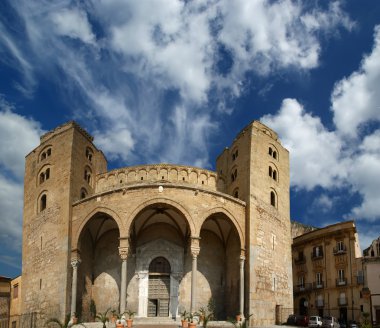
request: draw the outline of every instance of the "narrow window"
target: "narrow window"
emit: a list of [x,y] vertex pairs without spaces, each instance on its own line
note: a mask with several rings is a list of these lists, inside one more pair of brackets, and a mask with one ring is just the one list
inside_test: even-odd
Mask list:
[[269,153],[268,151],[269,155],[273,156],[272,155],[273,151],[271,147],[269,147]]
[[275,151],[273,151],[273,156],[272,154],[273,158],[277,159],[277,152]]
[[45,180],[45,175],[43,171],[40,175],[39,181],[41,185]]
[[272,177],[272,168],[273,167],[269,166],[269,176]]
[[13,298],[18,298],[18,284],[15,284],[13,287]]
[[87,193],[86,189],[82,188],[81,191],[80,198],[83,199],[87,197]]
[[40,279],[40,291],[42,288],[42,279]]
[[182,180],[185,181],[185,177],[183,177]]
[[47,151],[47,156],[50,156],[51,154],[51,149],[50,147]]
[[239,197],[239,194],[237,189],[234,193],[234,197],[237,198]]
[[235,180],[234,174],[231,174],[231,181],[234,182]]
[[143,177],[141,177],[141,180],[143,180]]
[[48,180],[50,176],[50,168],[48,168],[45,172],[45,180]]
[[273,170],[273,179],[277,181],[277,171],[275,170]]
[[46,159],[46,154],[44,151],[41,156],[41,161]]
[[276,207],[276,196],[274,192],[272,191],[271,190],[270,197],[270,202],[272,206]]
[[41,196],[40,203],[40,211],[42,211],[46,209],[47,203],[47,198],[46,194],[45,194]]

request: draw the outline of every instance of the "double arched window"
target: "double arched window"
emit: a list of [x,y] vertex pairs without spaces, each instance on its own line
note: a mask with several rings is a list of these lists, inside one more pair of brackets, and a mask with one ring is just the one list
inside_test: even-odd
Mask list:
[[272,165],[269,166],[269,170],[268,172],[270,177],[276,181],[278,181],[278,172],[275,166],[272,167]]
[[51,151],[51,146],[47,146],[49,147],[45,147],[40,154],[39,159],[41,161],[42,161],[51,156],[52,150]]
[[42,171],[40,172],[39,177],[39,184],[42,184],[43,183],[50,178],[50,168],[48,167],[44,167]]
[[87,166],[86,165],[84,172],[84,179],[90,186],[92,177],[92,172],[90,168]]
[[277,160],[278,160],[278,152],[276,148],[272,145],[270,145],[268,150],[268,154],[273,158]]

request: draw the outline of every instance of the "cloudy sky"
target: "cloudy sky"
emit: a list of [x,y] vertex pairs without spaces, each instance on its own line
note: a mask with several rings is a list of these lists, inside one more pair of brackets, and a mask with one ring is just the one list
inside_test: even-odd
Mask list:
[[37,0],[2,0],[0,7],[0,275],[14,276],[20,274],[24,156],[38,145],[41,134],[69,120],[76,120],[95,137],[95,143],[106,153],[110,168],[139,164],[164,162],[195,165],[214,170],[216,157],[250,121],[258,118],[278,133],[291,155],[291,219],[320,227],[340,221],[354,219],[359,230],[361,247],[367,247],[380,233],[380,128],[380,1],[370,0],[353,1],[231,0],[188,1],[164,0],[99,0],[95,1]]

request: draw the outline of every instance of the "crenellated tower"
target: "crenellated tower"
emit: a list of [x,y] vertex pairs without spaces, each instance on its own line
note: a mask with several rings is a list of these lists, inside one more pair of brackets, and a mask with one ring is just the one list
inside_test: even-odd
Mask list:
[[22,313],[36,312],[41,314],[41,320],[45,320],[43,314],[48,313],[62,318],[69,310],[68,306],[69,298],[67,294],[70,289],[71,282],[70,247],[70,230],[72,206],[72,202],[86,197],[94,192],[94,178],[96,174],[105,172],[107,168],[106,160],[102,152],[93,145],[93,138],[75,122],[69,122],[49,132],[41,137],[39,146],[26,156],[24,191],[23,236],[22,267],[23,291],[22,298]]
[[243,129],[234,140],[230,148],[226,148],[217,159],[217,172],[225,181],[225,192],[246,202],[246,243],[245,280],[246,302],[245,307],[247,313],[253,314],[252,319],[255,325],[262,325],[273,324],[276,316],[276,310],[280,312],[281,307],[293,308],[290,219],[289,180],[289,153],[281,144],[276,133],[258,121],[254,121]]

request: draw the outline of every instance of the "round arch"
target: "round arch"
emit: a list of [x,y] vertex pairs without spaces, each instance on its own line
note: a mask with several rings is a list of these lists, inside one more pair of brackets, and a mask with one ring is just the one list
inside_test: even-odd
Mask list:
[[246,247],[245,246],[245,237],[242,228],[239,223],[238,221],[229,211],[222,207],[215,207],[206,212],[204,216],[203,217],[202,223],[199,227],[199,231],[197,231],[197,234],[200,235],[200,230],[201,230],[204,223],[208,218],[215,214],[221,213],[225,215],[231,222],[235,228],[239,236],[241,247],[242,248]]
[[196,236],[195,234],[197,231],[194,223],[189,213],[183,206],[176,202],[170,199],[161,197],[163,198],[157,198],[151,199],[142,203],[135,208],[131,213],[131,214],[127,220],[126,225],[128,233],[126,234],[128,235],[130,234],[130,230],[134,221],[142,211],[152,205],[158,204],[162,204],[167,205],[173,208],[183,215],[189,225],[191,236]]
[[79,240],[82,232],[87,223],[97,214],[103,213],[113,218],[116,223],[119,229],[120,237],[121,238],[125,236],[125,229],[121,219],[119,215],[115,212],[107,208],[103,207],[97,207],[85,216],[85,218],[81,223],[78,228],[78,229],[73,237],[72,249],[77,249],[78,247]]

